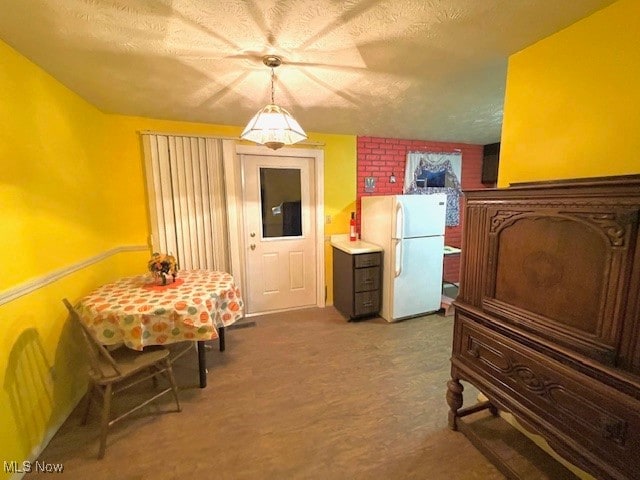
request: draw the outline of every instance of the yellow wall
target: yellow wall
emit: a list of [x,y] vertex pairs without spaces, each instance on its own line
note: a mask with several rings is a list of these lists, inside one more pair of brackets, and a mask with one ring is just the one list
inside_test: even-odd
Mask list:
[[[325,217],[330,217],[330,223],[325,223],[325,239],[334,234],[345,234],[349,232],[350,211],[355,211],[356,192],[357,150],[357,137],[349,135],[339,135],[319,134],[314,136],[315,140],[325,143],[324,151],[325,165],[325,199],[324,203]],[[325,275],[327,291],[327,304],[333,304],[333,286],[332,249],[329,242],[325,240]]]
[[640,32],[640,2],[636,0],[621,0],[608,7],[510,57],[508,69],[498,186],[507,186],[513,182],[640,173],[640,53],[638,32]]
[[[0,232],[1,243],[0,258],[4,273],[0,276],[0,294],[24,283],[122,246],[146,246],[149,232],[140,130],[238,136],[241,127],[197,124],[104,114],[72,92],[0,40],[0,91],[7,93],[0,104]],[[40,446],[64,419],[83,393],[85,381],[77,375],[82,357],[77,348],[77,340],[68,329],[62,298],[77,299],[99,285],[125,275],[140,273],[148,257],[148,251],[118,253],[79,270],[34,291],[0,306],[0,459],[20,462],[37,453]],[[310,134],[309,140],[325,143],[325,210],[333,218],[325,233],[347,233],[348,215],[355,201],[356,141],[355,136]],[[331,262],[327,257],[327,278],[331,292]],[[0,479],[8,477],[7,472],[0,472]]]
[[[129,189],[129,175],[141,166],[138,161],[114,155],[109,145],[109,119],[104,115],[5,44],[0,41],[0,91],[4,92],[0,106],[0,260],[0,292],[123,245],[144,245],[147,232],[143,206],[140,186]],[[84,389],[85,381],[77,375],[80,357],[67,327],[66,316],[61,300],[64,295],[73,300],[100,284],[131,272],[131,267],[148,256],[147,251],[114,255],[30,293],[0,306],[0,451],[2,460],[22,461],[29,456],[65,417]]]

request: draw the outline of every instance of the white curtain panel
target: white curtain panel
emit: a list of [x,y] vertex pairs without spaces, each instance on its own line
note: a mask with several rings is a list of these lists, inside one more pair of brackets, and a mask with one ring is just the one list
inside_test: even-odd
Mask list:
[[456,180],[451,183],[457,183],[459,189],[462,180],[461,171],[462,156],[461,153],[418,152],[409,152],[407,155],[407,161],[405,170],[404,193],[413,193],[417,187],[416,182],[416,172],[421,163],[434,169],[439,165],[447,169],[448,173]]
[[229,249],[226,201],[222,149],[222,140],[213,138],[143,134],[147,183],[152,231],[152,245],[155,252],[174,254],[181,269],[205,269],[229,271]]

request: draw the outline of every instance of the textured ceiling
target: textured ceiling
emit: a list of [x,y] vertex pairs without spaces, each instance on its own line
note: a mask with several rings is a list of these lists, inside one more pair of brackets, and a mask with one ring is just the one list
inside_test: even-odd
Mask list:
[[2,0],[0,7],[0,38],[100,109],[109,112],[168,119],[244,126],[250,117],[270,99],[270,70],[261,63],[262,54],[279,54],[285,63],[276,70],[275,101],[293,113],[306,131],[476,143],[496,142],[500,136],[507,56],[614,2],[607,0],[247,0]]

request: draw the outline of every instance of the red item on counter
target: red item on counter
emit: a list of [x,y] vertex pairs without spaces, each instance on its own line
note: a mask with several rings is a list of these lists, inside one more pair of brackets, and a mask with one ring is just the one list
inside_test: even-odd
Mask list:
[[351,212],[349,239],[351,241],[357,241],[356,228],[355,212]]

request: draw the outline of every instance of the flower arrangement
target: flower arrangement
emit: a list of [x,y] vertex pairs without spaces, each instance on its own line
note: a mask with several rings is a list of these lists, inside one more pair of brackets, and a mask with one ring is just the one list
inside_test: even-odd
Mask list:
[[174,282],[177,275],[178,269],[178,265],[176,259],[171,255],[158,253],[154,253],[148,263],[148,268],[155,278],[162,281],[162,285],[166,285],[167,277],[171,276]]

